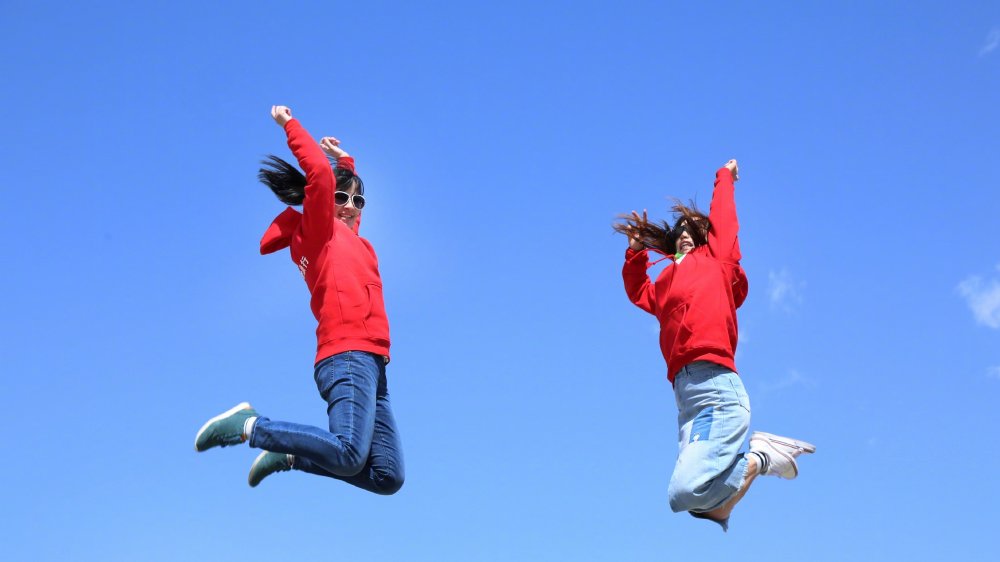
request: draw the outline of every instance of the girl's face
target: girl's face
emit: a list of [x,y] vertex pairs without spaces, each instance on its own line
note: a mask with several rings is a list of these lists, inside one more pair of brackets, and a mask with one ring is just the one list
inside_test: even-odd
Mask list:
[[694,249],[695,245],[692,237],[686,229],[684,229],[676,241],[676,254],[685,254]]
[[346,192],[349,196],[345,205],[341,205],[335,204],[335,218],[341,221],[353,230],[355,227],[360,210],[355,207],[353,201],[353,197],[356,193],[357,189],[357,185],[353,184],[347,189],[338,191]]

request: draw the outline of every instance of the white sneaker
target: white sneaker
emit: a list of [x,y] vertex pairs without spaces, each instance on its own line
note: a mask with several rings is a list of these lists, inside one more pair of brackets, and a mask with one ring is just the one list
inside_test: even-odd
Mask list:
[[766,454],[768,461],[768,465],[762,475],[772,475],[791,480],[798,476],[798,470],[795,458],[803,453],[814,453],[816,449],[814,445],[806,442],[762,432],[754,432],[750,439],[750,452]]

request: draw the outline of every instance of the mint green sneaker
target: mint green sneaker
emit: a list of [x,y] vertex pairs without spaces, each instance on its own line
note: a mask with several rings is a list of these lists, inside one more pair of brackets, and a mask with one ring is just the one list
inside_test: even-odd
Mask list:
[[251,487],[255,487],[266,477],[276,472],[289,471],[292,467],[292,456],[287,454],[264,451],[255,459],[251,467],[248,478],[248,482]]
[[200,452],[218,446],[222,447],[241,444],[248,439],[244,432],[246,421],[259,415],[248,402],[243,402],[221,414],[210,419],[202,426],[196,436],[195,449]]

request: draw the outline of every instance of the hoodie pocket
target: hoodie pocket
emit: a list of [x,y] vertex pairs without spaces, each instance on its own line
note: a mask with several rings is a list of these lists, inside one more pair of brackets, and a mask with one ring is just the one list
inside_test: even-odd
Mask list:
[[336,293],[340,314],[338,333],[338,337],[351,336],[356,336],[364,333],[364,323],[370,304],[366,286],[358,282],[355,278],[348,276],[338,276],[336,280],[337,289]]
[[374,283],[370,283],[365,286],[368,304],[364,319],[364,323],[369,335],[384,336],[384,327],[379,325],[384,323],[385,314],[382,285]]
[[686,324],[686,320],[689,306],[686,302],[676,306],[668,312],[661,324],[661,345],[668,354],[675,356],[683,354],[686,350],[685,346],[690,340],[692,333],[690,329]]

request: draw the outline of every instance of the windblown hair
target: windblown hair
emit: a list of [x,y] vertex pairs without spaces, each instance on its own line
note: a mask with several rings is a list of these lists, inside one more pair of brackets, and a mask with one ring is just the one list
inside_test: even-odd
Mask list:
[[710,223],[707,215],[700,211],[693,200],[689,201],[689,205],[685,205],[678,199],[674,199],[674,204],[671,210],[674,214],[675,223],[672,229],[666,221],[662,221],[659,225],[651,221],[644,224],[637,222],[633,215],[619,215],[622,221],[613,225],[615,231],[624,234],[630,238],[637,235],[644,246],[661,252],[667,255],[676,254],[676,242],[684,230],[688,231],[697,247],[707,244],[707,239],[710,228]]
[[[306,177],[295,166],[276,156],[270,155],[260,163],[264,166],[259,170],[258,179],[265,185],[284,203],[288,205],[301,205],[305,196]],[[352,185],[357,187],[356,193],[363,195],[364,185],[360,177],[349,170],[335,166],[334,170],[337,190],[342,191],[349,190]]]

